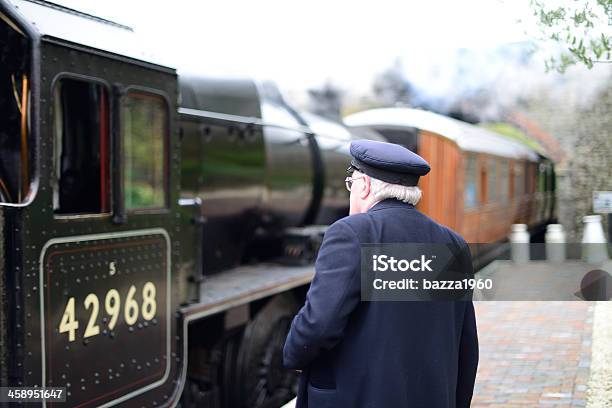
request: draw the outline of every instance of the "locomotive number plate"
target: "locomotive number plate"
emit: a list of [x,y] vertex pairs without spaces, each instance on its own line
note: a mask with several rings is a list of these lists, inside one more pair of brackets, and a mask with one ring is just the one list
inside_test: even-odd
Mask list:
[[168,235],[163,229],[142,230],[54,239],[46,244],[41,254],[40,273],[42,380],[42,387],[66,387],[66,402],[72,407],[112,406],[164,383],[169,373],[170,361],[170,243]]

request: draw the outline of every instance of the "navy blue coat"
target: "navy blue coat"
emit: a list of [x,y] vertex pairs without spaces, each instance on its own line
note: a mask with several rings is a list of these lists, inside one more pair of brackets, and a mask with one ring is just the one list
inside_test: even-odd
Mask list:
[[297,408],[461,408],[470,406],[478,361],[478,344],[474,309],[471,301],[360,302],[360,244],[406,242],[431,243],[456,243],[458,247],[466,245],[462,237],[451,230],[436,223],[410,205],[397,200],[389,199],[378,203],[366,213],[346,217],[334,223],[326,233],[315,265],[316,273],[308,292],[306,302],[293,321],[284,348],[284,365],[289,368],[301,370]]

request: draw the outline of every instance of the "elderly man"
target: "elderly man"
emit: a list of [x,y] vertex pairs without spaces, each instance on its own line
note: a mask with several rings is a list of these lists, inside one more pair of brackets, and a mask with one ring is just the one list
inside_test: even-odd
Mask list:
[[350,192],[350,215],[334,223],[326,232],[315,266],[316,272],[307,295],[306,302],[293,321],[284,348],[285,367],[302,370],[296,407],[333,408],[450,408],[470,406],[478,360],[478,345],[474,309],[471,301],[361,302],[360,289],[361,243],[445,243],[464,249],[468,246],[459,235],[414,209],[421,196],[417,180],[430,171],[428,163],[418,155],[399,145],[365,140],[353,141],[350,148],[352,176],[345,181]]

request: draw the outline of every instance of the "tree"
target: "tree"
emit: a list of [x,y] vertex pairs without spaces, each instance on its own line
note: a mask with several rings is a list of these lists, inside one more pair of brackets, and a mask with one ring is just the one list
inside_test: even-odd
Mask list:
[[309,98],[309,110],[314,113],[331,119],[338,120],[341,116],[342,100],[343,92],[340,87],[337,86],[328,79],[322,87],[318,88],[312,88],[308,90]]
[[373,90],[376,97],[384,106],[392,106],[398,104],[402,104],[409,105],[413,95],[413,91],[404,71],[403,65],[400,58],[396,58],[391,66],[386,69],[375,77],[373,85]]
[[569,66],[581,63],[590,69],[597,63],[611,63],[612,41],[612,0],[558,0],[554,1],[538,0],[530,0],[530,7],[539,29],[540,39],[548,39],[561,46],[562,50],[558,55],[549,56],[545,62],[547,71],[554,70],[563,73]]

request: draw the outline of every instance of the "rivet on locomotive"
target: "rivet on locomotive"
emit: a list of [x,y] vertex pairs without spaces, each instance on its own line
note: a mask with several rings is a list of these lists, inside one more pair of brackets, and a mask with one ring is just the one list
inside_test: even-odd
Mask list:
[[[431,128],[410,123],[362,121],[352,128],[289,107],[273,83],[186,75],[146,54],[132,28],[44,1],[0,0],[0,215],[0,386],[66,387],[67,406],[277,407],[295,395],[296,374],[282,368],[282,345],[292,317],[303,299],[314,270],[313,261],[327,225],[348,213],[348,196],[344,186],[349,141],[355,138],[390,140],[417,150],[440,169],[440,178],[425,184],[424,211],[477,240],[501,240],[507,226],[494,220],[507,204],[534,227],[553,217],[552,164],[527,149],[499,142],[497,150],[477,151],[468,136],[447,135],[448,127]],[[512,166],[510,196],[501,195],[495,204],[489,204],[495,182],[488,183],[486,161],[500,159],[498,178],[503,181],[505,161]],[[535,183],[538,171],[546,175],[542,190]],[[456,176],[461,183],[447,182]]]

